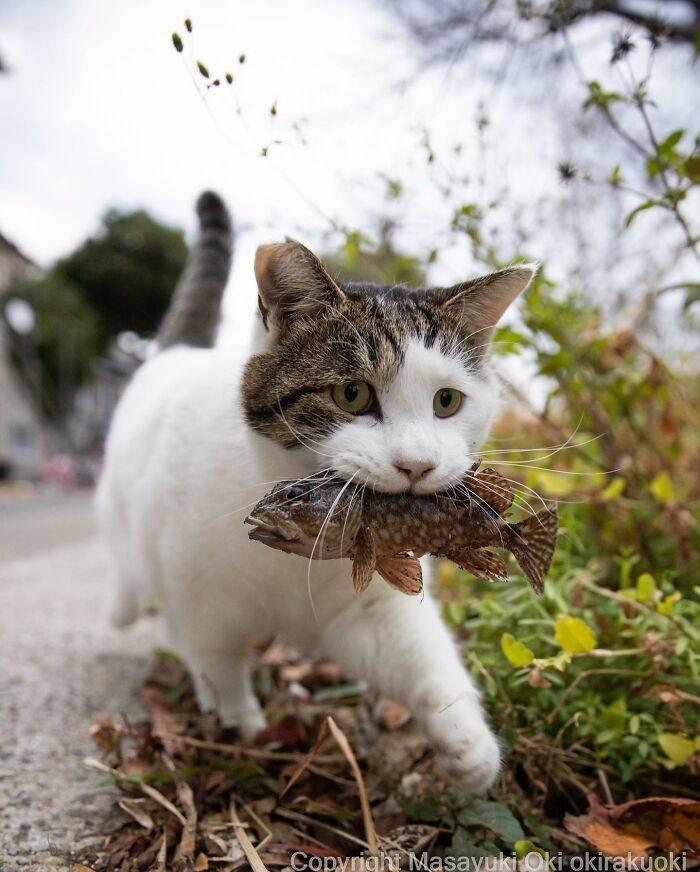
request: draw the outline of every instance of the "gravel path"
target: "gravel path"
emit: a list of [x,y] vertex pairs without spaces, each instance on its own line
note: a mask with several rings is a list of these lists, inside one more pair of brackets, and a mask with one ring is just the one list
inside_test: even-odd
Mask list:
[[137,690],[145,672],[149,650],[162,643],[162,630],[157,621],[143,621],[123,633],[106,625],[104,605],[110,570],[107,554],[94,533],[88,496],[15,502],[5,499],[0,502],[0,872],[22,868],[32,870],[69,870],[64,853],[92,840],[111,803],[113,791],[102,783],[102,775],[84,766],[83,759],[96,751],[88,736],[89,727],[103,713],[140,713]]

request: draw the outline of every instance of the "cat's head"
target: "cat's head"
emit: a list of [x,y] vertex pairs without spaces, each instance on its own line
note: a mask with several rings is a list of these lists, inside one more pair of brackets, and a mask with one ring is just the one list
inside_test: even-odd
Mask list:
[[335,282],[312,252],[295,241],[260,247],[255,258],[261,316],[267,335],[266,350],[251,357],[244,374],[243,395],[246,419],[252,428],[288,449],[312,452],[319,468],[329,468],[342,477],[384,492],[434,493],[458,483],[472,464],[489,430],[497,407],[497,384],[487,355],[494,326],[513,300],[527,287],[537,267],[521,264],[453,287],[415,290],[404,287]]

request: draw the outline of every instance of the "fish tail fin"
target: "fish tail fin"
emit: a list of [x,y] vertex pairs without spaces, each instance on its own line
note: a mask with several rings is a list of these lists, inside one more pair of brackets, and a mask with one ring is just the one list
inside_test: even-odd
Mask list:
[[538,595],[542,595],[544,588],[544,578],[550,567],[556,543],[558,524],[558,511],[556,503],[547,503],[545,508],[519,523],[512,525],[513,537],[509,547],[533,589]]
[[196,206],[199,222],[199,238],[192,248],[184,271],[176,288],[157,337],[161,350],[180,344],[193,347],[208,348],[213,346],[216,331],[220,318],[221,301],[228,280],[231,262],[233,233],[230,216],[222,199],[215,192],[207,191],[200,195]]

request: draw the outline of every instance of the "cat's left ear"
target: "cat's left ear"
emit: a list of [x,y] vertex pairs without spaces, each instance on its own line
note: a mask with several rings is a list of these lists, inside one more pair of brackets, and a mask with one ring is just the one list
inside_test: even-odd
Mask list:
[[255,258],[255,272],[259,294],[259,306],[264,326],[269,329],[269,320],[283,335],[295,319],[301,317],[311,318],[325,307],[334,307],[346,299],[345,295],[324,267],[320,260],[307,248],[295,240],[288,239],[283,243],[259,246]]
[[458,311],[474,333],[480,332],[487,342],[491,333],[509,306],[528,286],[539,268],[538,263],[527,263],[512,266],[482,277],[447,288],[442,288],[429,292],[440,307]]

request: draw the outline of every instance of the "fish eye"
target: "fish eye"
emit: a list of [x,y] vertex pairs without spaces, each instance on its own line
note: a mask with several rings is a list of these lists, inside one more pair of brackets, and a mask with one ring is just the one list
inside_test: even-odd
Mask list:
[[294,485],[288,490],[287,495],[288,499],[293,500],[298,500],[304,496],[306,492],[305,488],[298,485]]
[[456,413],[462,405],[463,395],[459,390],[448,388],[442,388],[435,393],[433,400],[433,408],[437,417],[444,418],[450,417]]
[[333,386],[331,389],[331,396],[336,405],[342,410],[354,415],[362,415],[369,411],[373,400],[373,392],[370,386],[364,381],[354,381]]

